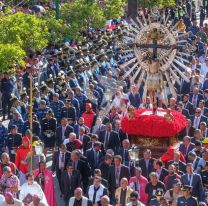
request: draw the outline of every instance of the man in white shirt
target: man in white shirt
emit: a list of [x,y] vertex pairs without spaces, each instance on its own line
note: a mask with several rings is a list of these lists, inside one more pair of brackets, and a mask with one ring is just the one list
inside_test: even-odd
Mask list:
[[37,182],[34,181],[34,176],[30,174],[27,174],[26,177],[27,182],[22,185],[20,192],[19,199],[24,202],[30,203],[32,202],[32,198],[34,195],[38,195],[41,199],[42,202],[45,203],[46,206],[48,206],[48,205],[45,195],[42,190],[40,186]]
[[0,205],[3,205],[4,200],[5,200],[4,196],[0,194]]

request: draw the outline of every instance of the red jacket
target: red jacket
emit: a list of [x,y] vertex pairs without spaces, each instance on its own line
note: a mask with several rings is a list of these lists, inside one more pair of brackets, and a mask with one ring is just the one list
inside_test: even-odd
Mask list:
[[25,174],[28,173],[28,165],[26,164],[22,164],[21,161],[25,161],[26,157],[30,151],[30,142],[28,138],[29,137],[23,137],[22,142],[24,141],[28,142],[28,147],[26,147],[22,145],[17,148],[17,151],[15,159],[15,163],[17,167],[21,172]]
[[95,116],[96,116],[94,112],[90,113],[88,113],[84,112],[82,115],[83,119],[84,117],[84,122],[87,127],[90,128],[93,126]]

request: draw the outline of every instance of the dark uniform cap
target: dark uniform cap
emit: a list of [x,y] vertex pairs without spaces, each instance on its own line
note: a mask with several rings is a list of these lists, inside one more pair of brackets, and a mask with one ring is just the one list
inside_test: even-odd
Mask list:
[[191,191],[192,187],[192,186],[187,185],[183,185],[181,189],[181,190],[186,191]]
[[155,195],[156,196],[163,196],[164,194],[163,190],[156,190]]
[[12,96],[10,99],[11,102],[17,101],[19,99],[15,96]]
[[26,91],[24,91],[20,93],[20,95],[23,99],[24,96],[28,96],[27,95]]
[[45,81],[48,83],[54,83],[53,78],[49,78]]
[[39,92],[38,88],[36,87],[35,87],[31,90],[34,92]]
[[179,179],[175,179],[174,181],[173,179],[173,184],[177,185],[181,185],[181,181]]

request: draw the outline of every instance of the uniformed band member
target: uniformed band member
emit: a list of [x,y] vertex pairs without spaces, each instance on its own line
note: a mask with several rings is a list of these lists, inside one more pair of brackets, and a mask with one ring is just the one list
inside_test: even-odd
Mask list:
[[15,158],[16,151],[17,147],[19,147],[22,143],[22,136],[19,132],[18,134],[18,129],[16,125],[12,125],[11,128],[11,133],[8,134],[8,137],[6,141],[7,150],[8,150],[11,161],[14,162]]
[[53,118],[53,114],[51,110],[49,110],[46,114],[46,118],[43,119],[41,125],[42,139],[44,143],[44,152],[45,156],[46,156],[48,148],[54,150],[56,138],[55,139],[55,135],[57,124],[56,120],[57,119]]
[[177,202],[177,206],[198,206],[198,202],[196,198],[191,196],[191,192],[192,186],[186,185],[184,185],[182,186],[183,196],[178,198]]
[[160,206],[160,201],[164,194],[163,190],[158,190],[160,189],[156,190],[155,194],[156,198],[152,198],[150,201],[150,202],[149,206]]

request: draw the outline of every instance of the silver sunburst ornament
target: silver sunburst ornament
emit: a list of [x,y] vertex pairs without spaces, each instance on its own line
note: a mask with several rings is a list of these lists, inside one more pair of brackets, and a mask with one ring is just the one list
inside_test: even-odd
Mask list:
[[127,54],[132,57],[120,67],[126,70],[125,77],[130,76],[132,84],[138,75],[139,77],[136,86],[139,88],[144,80],[144,86],[143,101],[148,94],[152,98],[153,104],[158,94],[162,97],[162,101],[167,105],[168,102],[167,97],[169,92],[173,97],[177,98],[177,94],[174,85],[176,81],[180,86],[180,77],[189,83],[189,81],[184,72],[189,72],[190,68],[186,66],[189,62],[190,55],[193,49],[187,40],[190,34],[188,33],[180,33],[177,29],[179,22],[175,24],[171,21],[169,15],[165,15],[165,11],[160,12],[157,8],[153,8],[146,17],[140,9],[139,15],[135,20],[131,19],[132,23],[128,25],[124,32],[123,44],[124,48],[122,52],[124,56]]

